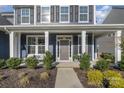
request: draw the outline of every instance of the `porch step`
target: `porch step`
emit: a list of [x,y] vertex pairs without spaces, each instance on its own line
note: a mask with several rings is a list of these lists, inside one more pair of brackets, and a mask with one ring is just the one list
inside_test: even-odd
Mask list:
[[55,66],[58,68],[79,68],[79,63],[77,62],[73,63],[75,62],[61,62],[63,63],[57,62],[59,63]]

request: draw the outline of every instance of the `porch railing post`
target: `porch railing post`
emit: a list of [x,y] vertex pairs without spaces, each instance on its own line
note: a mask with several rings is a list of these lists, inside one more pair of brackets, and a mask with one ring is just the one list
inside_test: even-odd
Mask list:
[[82,50],[82,54],[86,52],[86,48],[85,50],[86,46],[86,31],[82,31],[81,34],[81,40]]
[[121,61],[121,46],[120,48],[121,40],[121,35],[122,31],[120,30],[119,30],[115,32],[115,64],[117,64],[117,62]]
[[49,32],[47,31],[45,31],[45,51],[48,51],[49,49]]

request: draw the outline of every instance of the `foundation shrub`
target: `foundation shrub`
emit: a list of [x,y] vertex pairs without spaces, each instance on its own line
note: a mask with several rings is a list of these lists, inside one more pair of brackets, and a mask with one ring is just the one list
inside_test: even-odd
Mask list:
[[80,61],[80,69],[84,70],[88,70],[90,67],[90,56],[87,54],[85,53],[81,56]]
[[5,60],[4,59],[0,59],[0,69],[1,69],[5,68],[6,64]]
[[109,62],[102,58],[98,60],[95,66],[95,68],[99,70],[104,71],[109,69]]
[[91,70],[87,72],[88,83],[89,85],[93,85],[98,87],[102,87],[103,85],[103,75],[101,71],[97,70]]
[[28,68],[35,69],[37,67],[38,61],[36,58],[37,57],[29,57],[25,60],[26,62],[26,64]]
[[49,78],[49,73],[47,72],[43,72],[41,73],[40,74],[40,80],[48,80]]
[[45,55],[43,59],[44,66],[46,70],[47,69],[48,70],[52,68],[53,57],[51,53],[48,51],[47,52],[46,50]]
[[21,62],[21,59],[19,58],[11,58],[7,60],[6,63],[8,68],[12,69],[16,69],[20,66]]

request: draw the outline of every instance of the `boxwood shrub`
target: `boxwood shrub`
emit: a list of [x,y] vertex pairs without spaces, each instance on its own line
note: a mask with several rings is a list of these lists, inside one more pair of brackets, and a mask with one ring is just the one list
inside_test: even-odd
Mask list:
[[26,62],[27,67],[33,69],[37,67],[38,61],[36,58],[37,57],[32,56],[34,57],[30,57],[26,58],[25,62]]
[[11,58],[6,61],[7,67],[13,69],[17,69],[21,63],[21,59],[19,58]]

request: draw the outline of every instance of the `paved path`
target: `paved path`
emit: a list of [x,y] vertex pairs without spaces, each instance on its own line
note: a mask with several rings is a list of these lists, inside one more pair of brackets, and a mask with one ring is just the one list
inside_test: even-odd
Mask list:
[[74,68],[58,68],[57,71],[57,75],[56,79],[55,88],[83,88],[82,83],[81,85],[80,81],[77,76],[74,70],[72,69]]

